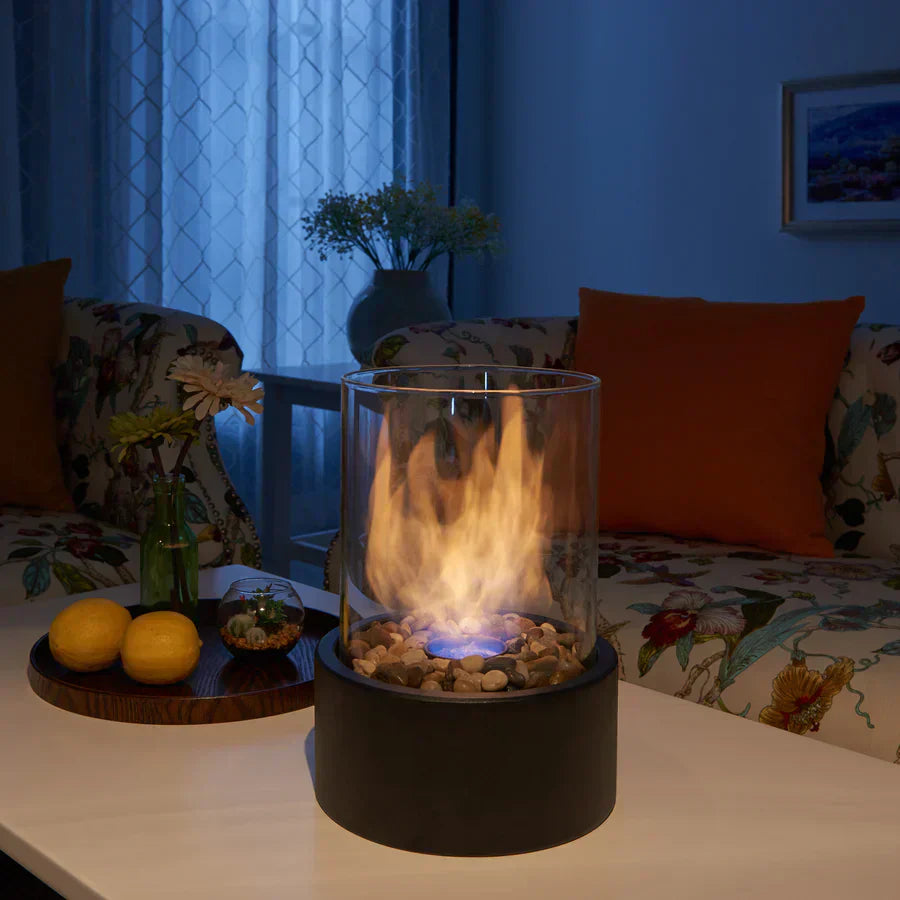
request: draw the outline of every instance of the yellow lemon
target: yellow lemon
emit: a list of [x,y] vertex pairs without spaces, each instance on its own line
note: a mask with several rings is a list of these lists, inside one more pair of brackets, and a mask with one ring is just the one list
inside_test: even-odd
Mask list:
[[136,681],[149,684],[171,684],[185,679],[193,672],[199,660],[201,643],[196,627],[188,617],[172,611],[157,611],[140,615],[132,621],[125,633],[121,648],[122,665],[127,675]]
[[49,629],[49,642],[51,653],[58,662],[73,671],[86,672],[102,670],[112,665],[118,657],[124,635],[132,620],[129,611],[112,600],[96,597],[77,600],[68,606],[55,617]]

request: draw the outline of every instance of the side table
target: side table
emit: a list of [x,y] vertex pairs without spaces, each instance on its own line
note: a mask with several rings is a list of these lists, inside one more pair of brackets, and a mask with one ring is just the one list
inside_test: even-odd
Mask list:
[[290,481],[292,450],[292,407],[296,405],[331,411],[341,411],[341,376],[360,367],[357,362],[350,362],[321,365],[291,366],[253,370],[265,388],[264,410],[261,418],[262,442],[258,483],[258,513],[264,570],[289,577],[291,560],[296,560],[317,565],[324,565],[327,546],[333,531],[291,535],[291,493],[289,484],[285,486],[285,473]]

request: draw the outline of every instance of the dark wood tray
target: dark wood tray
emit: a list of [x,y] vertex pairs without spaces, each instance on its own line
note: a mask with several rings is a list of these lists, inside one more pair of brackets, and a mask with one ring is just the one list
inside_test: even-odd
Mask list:
[[[86,716],[133,723],[185,725],[235,721],[279,714],[311,706],[313,701],[314,651],[319,638],[339,622],[335,616],[307,607],[300,640],[286,657],[261,665],[242,662],[234,658],[223,645],[215,623],[216,600],[200,599],[198,632],[203,642],[198,666],[189,678],[177,684],[161,686],[140,684],[127,677],[119,663],[101,672],[77,674],[60,665],[50,654],[48,635],[43,635],[31,649],[28,669],[29,684],[38,696],[57,707]],[[137,615],[139,607],[129,607],[132,614]]]

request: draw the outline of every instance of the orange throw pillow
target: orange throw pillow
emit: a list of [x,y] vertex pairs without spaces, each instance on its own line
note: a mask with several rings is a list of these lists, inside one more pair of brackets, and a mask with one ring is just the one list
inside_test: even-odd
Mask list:
[[71,267],[71,259],[61,260],[0,272],[0,313],[4,325],[0,329],[0,377],[6,386],[3,408],[5,425],[0,443],[0,504],[68,511],[75,509],[65,486],[57,444],[52,371],[57,358],[62,327],[64,286]]
[[708,302],[695,298],[664,299],[581,289],[575,368],[601,377],[601,438],[598,504],[600,529],[664,533],[828,558],[835,554],[825,534],[823,499],[819,478],[825,454],[824,426],[854,325],[864,307],[864,298],[796,304]]

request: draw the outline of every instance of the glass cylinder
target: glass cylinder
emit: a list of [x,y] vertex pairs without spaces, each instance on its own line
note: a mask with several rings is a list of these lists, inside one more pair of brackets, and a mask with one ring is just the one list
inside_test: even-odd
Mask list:
[[198,546],[196,536],[185,520],[184,477],[168,475],[153,477],[153,514],[141,539],[140,550],[140,587],[141,605],[144,610],[174,610],[196,620],[198,601]]
[[[568,371],[495,366],[438,366],[372,369],[344,376],[342,390],[342,504],[341,657],[359,673],[391,683],[426,688],[420,677],[440,684],[431,690],[461,690],[438,675],[447,661],[468,658],[473,690],[525,688],[557,683],[582,671],[594,650],[597,622],[597,479],[600,382],[596,377]],[[536,657],[553,654],[558,661],[558,673],[551,662],[534,664]],[[494,668],[504,675],[487,675]]]

